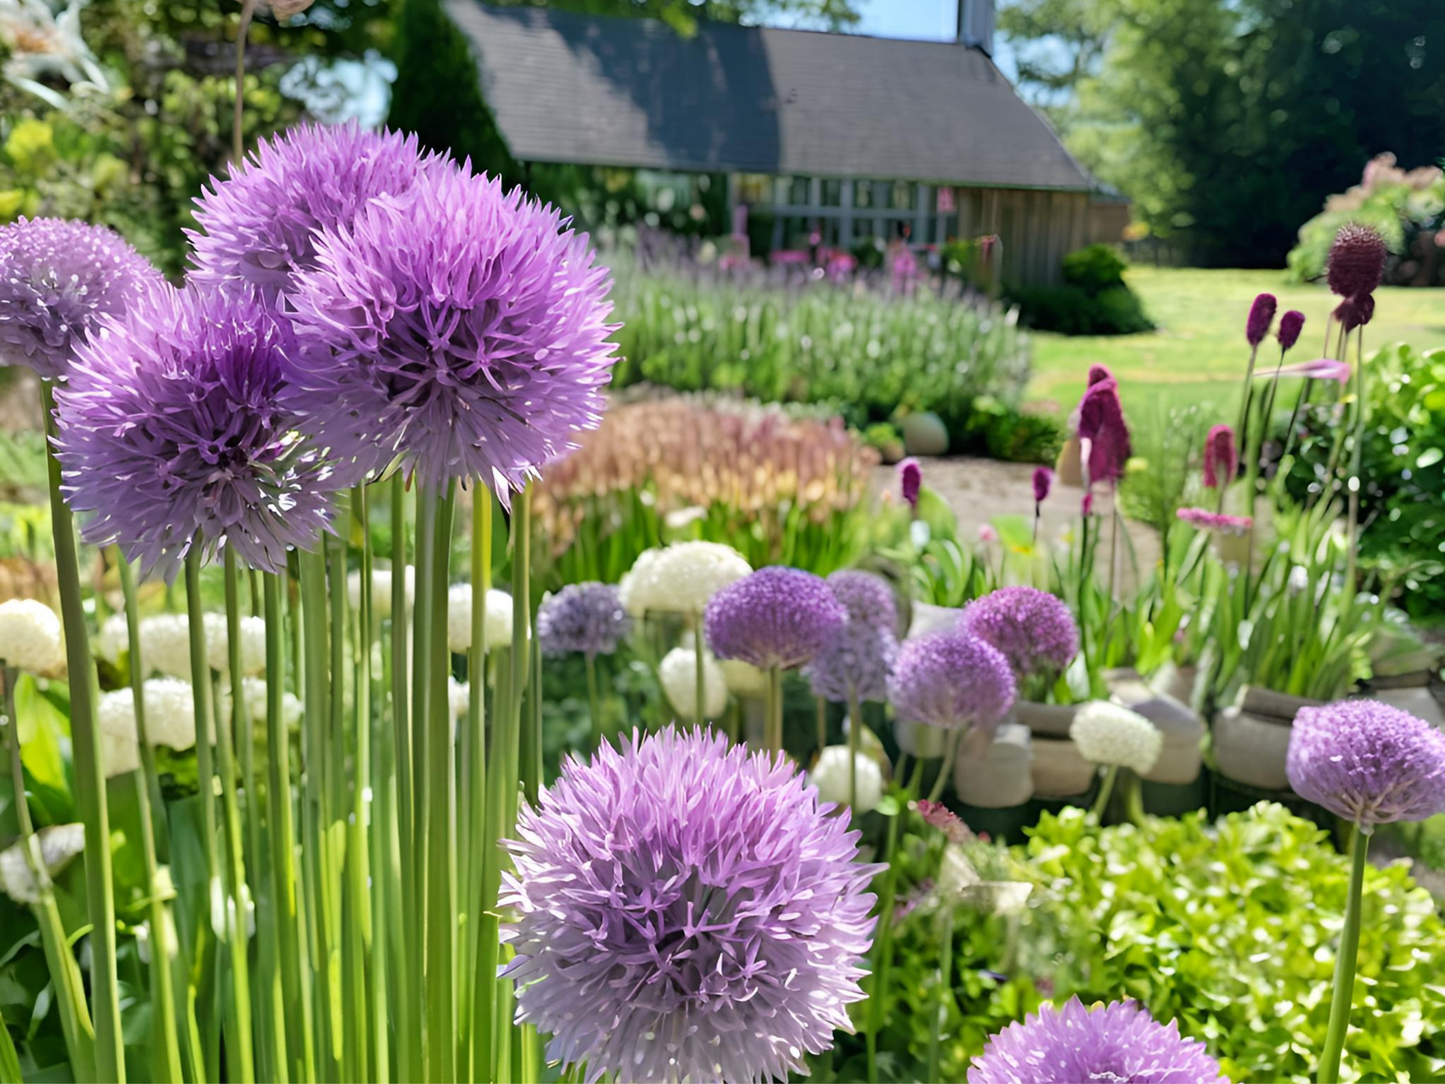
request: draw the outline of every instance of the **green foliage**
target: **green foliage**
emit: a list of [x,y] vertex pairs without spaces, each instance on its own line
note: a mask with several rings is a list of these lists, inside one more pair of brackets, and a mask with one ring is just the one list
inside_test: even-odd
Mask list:
[[975,399],[966,423],[962,442],[954,441],[958,446],[950,450],[967,454],[977,454],[1004,461],[1049,464],[1055,462],[1064,441],[1064,425],[1054,416],[1020,409],[1016,404],[1005,402],[991,395],[984,395]]
[[1007,292],[1020,307],[1021,319],[1034,329],[1072,335],[1103,335],[1130,334],[1153,330],[1154,325],[1145,312],[1141,301],[1124,282],[1125,261],[1110,245],[1095,244],[1065,255],[1063,262],[1064,285],[1058,286],[1013,286]]
[[1168,550],[1170,535],[1177,525],[1176,512],[1186,504],[1192,476],[1197,466],[1211,418],[1197,405],[1173,407],[1157,402],[1152,404],[1144,425],[1135,424],[1131,430],[1134,457],[1129,463],[1120,488],[1121,507],[1127,517],[1150,524],[1161,535],[1161,549]]
[[1062,262],[1064,281],[1069,284],[1076,286],[1091,294],[1096,294],[1110,288],[1124,285],[1124,274],[1127,264],[1121,255],[1110,245],[1096,243],[1066,254]]

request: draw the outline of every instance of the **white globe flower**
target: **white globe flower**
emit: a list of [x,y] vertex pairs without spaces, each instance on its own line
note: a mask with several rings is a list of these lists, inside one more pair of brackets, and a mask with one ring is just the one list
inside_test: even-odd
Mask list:
[[663,549],[646,551],[639,557],[619,588],[624,607],[636,618],[649,611],[700,614],[716,591],[751,573],[752,567],[734,548],[719,543],[692,541],[673,544]]
[[1127,767],[1142,775],[1152,770],[1162,750],[1163,734],[1150,720],[1131,710],[1107,701],[1091,701],[1078,708],[1070,728],[1070,736],[1085,759],[1098,765]]
[[[663,659],[659,667],[659,679],[669,703],[678,715],[688,719],[697,718],[696,707],[697,656],[692,647],[678,647],[669,652]],[[723,671],[710,655],[703,654],[703,673],[705,702],[703,716],[717,718],[726,708],[728,691]]]
[[101,625],[96,640],[96,655],[113,665],[118,663],[121,654],[129,650],[129,635],[125,612],[112,613]]
[[725,676],[728,690],[737,697],[761,697],[766,694],[768,677],[767,672],[741,660],[721,660],[720,666]]
[[9,666],[38,675],[57,674],[64,670],[66,660],[59,617],[44,603],[30,599],[11,599],[0,603],[0,656]]
[[[484,625],[485,647],[488,651],[511,647],[513,638],[513,599],[511,595],[498,589],[490,589],[486,592]],[[470,650],[472,643],[472,585],[464,583],[451,586],[448,593],[448,646],[452,652],[461,654]]]
[[[18,840],[0,852],[0,889],[18,903],[32,906],[38,904],[41,898],[40,887],[24,850],[25,840]],[[57,876],[73,858],[84,850],[84,826],[78,822],[41,828],[35,833],[41,861],[51,878]]]
[[459,720],[465,717],[469,708],[470,692],[469,683],[458,682],[454,677],[448,675],[448,683],[449,705],[453,718]]
[[643,586],[650,582],[652,568],[663,551],[658,548],[651,548],[640,553],[631,569],[623,575],[618,585],[619,600],[625,611],[635,619],[639,620],[645,616],[646,608]]
[[[391,569],[374,569],[372,575],[372,589],[371,600],[373,612],[376,618],[385,619],[391,616],[392,610],[393,573]],[[347,582],[349,601],[353,612],[358,612],[361,604],[361,570],[354,570],[349,573]],[[404,572],[405,601],[408,615],[414,607],[415,587],[415,566],[407,565]]]
[[[825,747],[819,755],[816,763],[808,773],[808,779],[817,790],[821,801],[845,807],[849,802],[850,780],[849,763],[851,750],[843,745]],[[876,809],[883,796],[884,782],[881,768],[877,761],[860,751],[856,758],[856,803],[853,811],[859,815]]]
[[[142,619],[139,628],[142,661],[148,671],[188,680],[191,676],[189,630],[188,616],[181,614],[161,614]],[[239,621],[242,673],[254,675],[265,671],[265,624],[263,618],[244,616]],[[229,671],[228,632],[225,614],[209,612],[203,615],[207,660],[210,669],[223,673]]]
[[[248,676],[243,679],[243,692],[245,708],[253,725],[260,729],[266,721],[268,687],[266,679]],[[283,691],[281,701],[281,720],[286,728],[293,729],[299,726],[303,711],[303,704],[293,693]],[[218,710],[229,713],[231,704],[229,682],[221,682]],[[147,706],[149,711],[149,689],[147,695]]]
[[[191,684],[176,678],[147,679],[143,686],[146,710],[147,733],[152,745],[163,745],[179,750],[193,748],[196,740],[193,694]],[[132,690],[128,687],[102,694],[97,705],[97,722],[103,739],[106,775],[111,776],[135,770],[140,766],[138,735]]]

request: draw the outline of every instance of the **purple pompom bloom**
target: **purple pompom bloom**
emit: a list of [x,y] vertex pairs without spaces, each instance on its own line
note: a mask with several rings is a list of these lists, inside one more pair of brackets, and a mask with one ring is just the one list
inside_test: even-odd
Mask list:
[[854,570],[840,570],[826,577],[826,584],[847,612],[848,623],[896,635],[898,630],[898,616],[893,591],[884,579],[871,573]]
[[921,467],[916,458],[910,457],[901,461],[898,465],[898,472],[901,494],[904,500],[912,509],[916,510],[921,488]]
[[82,222],[49,218],[21,219],[0,228],[0,365],[27,365],[43,377],[54,380],[65,376],[76,350],[93,332],[101,316],[121,314],[152,288],[163,284],[162,274],[112,230]]
[[575,447],[575,433],[598,425],[614,358],[607,321],[609,274],[594,262],[588,237],[564,228],[558,211],[527,199],[519,188],[505,195],[498,180],[458,170],[428,170],[404,196],[372,201],[348,229],[324,232],[316,239],[316,268],[299,273],[291,300],[299,351],[292,403],[309,432],[339,460],[349,462],[348,481],[385,468],[397,454],[429,486],[454,478],[480,478],[504,502],[545,464]]
[[1340,228],[1332,245],[1327,260],[1327,281],[1332,292],[1347,299],[1358,298],[1372,293],[1380,283],[1388,251],[1384,239],[1373,227],[1352,223]]
[[1042,503],[1049,495],[1054,477],[1053,471],[1044,465],[1035,469],[1032,476],[1032,486],[1034,499],[1036,506]]
[[58,393],[60,433],[56,452],[64,470],[66,498],[75,511],[96,513],[82,530],[85,540],[100,546],[116,543],[148,573],[155,569],[171,580],[198,531],[211,554],[223,543],[234,547],[241,560],[261,570],[283,572],[288,547],[311,547],[330,516],[328,471],[304,452],[292,435],[293,419],[277,403],[286,378],[283,350],[285,331],[257,301],[163,286],[129,309],[122,321],[110,321],[77,353],[68,386]]
[[519,916],[501,935],[518,953],[501,971],[517,983],[517,1018],[551,1035],[547,1056],[571,1067],[586,1062],[588,1082],[613,1073],[618,1080],[645,1082],[779,1080],[806,1071],[803,1056],[830,1048],[834,1029],[851,1029],[846,1005],[861,1000],[859,958],[869,949],[874,922],[868,882],[882,867],[856,862],[858,833],[825,805],[790,761],[746,750],[713,733],[665,731],[623,743],[620,753],[605,743],[589,764],[573,757],[534,808],[522,807],[513,844],[516,873],[506,873],[501,903]]
[[1286,352],[1295,345],[1302,331],[1306,319],[1304,314],[1296,310],[1289,310],[1281,316],[1277,333],[1282,352]]
[[[316,266],[318,231],[350,226],[360,211],[377,197],[408,191],[425,167],[415,136],[365,130],[355,123],[335,126],[304,124],[263,141],[229,179],[217,180],[196,200],[195,218],[201,230],[190,232],[197,268],[191,280],[208,287],[256,289],[268,302],[291,290],[296,273]],[[432,158],[438,168],[451,168]]]
[[846,624],[849,612],[820,577],[798,569],[776,566],[759,570],[715,592],[705,609],[704,626],[708,644],[718,659],[738,659],[762,669],[792,669],[812,660]]
[[1297,794],[1356,824],[1368,835],[1376,825],[1404,821],[1421,821],[1445,810],[1445,734],[1405,711],[1377,701],[1353,700],[1299,710],[1294,721],[1287,756],[1287,777]]
[[1068,608],[1055,595],[1027,586],[1010,586],[999,589],[968,604],[959,620],[959,629],[973,635],[1003,653],[1017,677],[1040,672],[1062,672],[1077,654],[1079,643],[1078,627]]
[[1247,320],[1246,337],[1249,344],[1256,347],[1264,340],[1272,323],[1277,307],[1277,300],[1274,295],[1267,293],[1260,293],[1253,301]]
[[1015,702],[1016,683],[1008,661],[1000,651],[971,634],[958,631],[943,631],[908,640],[901,646],[889,682],[889,699],[902,720],[948,729],[975,727],[991,736]]
[[1217,424],[1209,430],[1206,440],[1203,461],[1203,480],[1206,487],[1213,488],[1227,487],[1233,482],[1238,470],[1239,459],[1232,427],[1226,424]]
[[825,582],[847,612],[847,621],[814,657],[805,671],[815,695],[837,702],[848,702],[852,696],[865,701],[883,701],[887,694],[887,679],[897,652],[897,610],[892,591],[883,579],[867,572],[846,570],[832,573]]
[[968,1084],[1078,1084],[1090,1081],[1137,1082],[1141,1084],[1229,1084],[1216,1061],[1208,1054],[1203,1042],[1181,1038],[1176,1021],[1161,1025],[1134,1001],[1122,1001],[1089,1009],[1075,996],[1061,1009],[1045,1004],[1038,1012],[993,1034],[967,1072]]
[[631,618],[622,606],[616,586],[595,582],[568,584],[541,603],[537,616],[537,635],[542,653],[551,658],[579,652],[593,659],[600,654],[612,654],[631,628]]

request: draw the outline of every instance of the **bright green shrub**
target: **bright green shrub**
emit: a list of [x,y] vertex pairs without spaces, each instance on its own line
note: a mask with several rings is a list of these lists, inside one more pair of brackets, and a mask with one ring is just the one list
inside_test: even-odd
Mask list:
[[1062,261],[1063,275],[1065,282],[1093,295],[1108,289],[1124,285],[1123,274],[1127,266],[1126,261],[1111,245],[1096,243],[1067,254]]
[[1007,291],[1010,298],[1019,305],[1022,319],[1029,327],[1072,335],[1132,334],[1153,329],[1154,325],[1145,312],[1140,299],[1125,284],[1123,274],[1128,264],[1110,245],[1095,244],[1068,254],[1063,259],[1064,284],[1059,286],[1012,286]]

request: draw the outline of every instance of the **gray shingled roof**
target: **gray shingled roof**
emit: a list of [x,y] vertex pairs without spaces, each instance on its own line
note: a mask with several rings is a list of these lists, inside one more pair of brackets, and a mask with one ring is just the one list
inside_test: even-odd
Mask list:
[[688,170],[900,179],[1000,187],[1088,189],[1088,180],[1045,122],[1022,102],[986,54],[962,45],[704,23],[687,39],[657,20],[593,17],[537,8],[489,8],[473,0],[448,0],[447,9],[470,40],[478,59],[483,93],[512,152],[520,160]]

